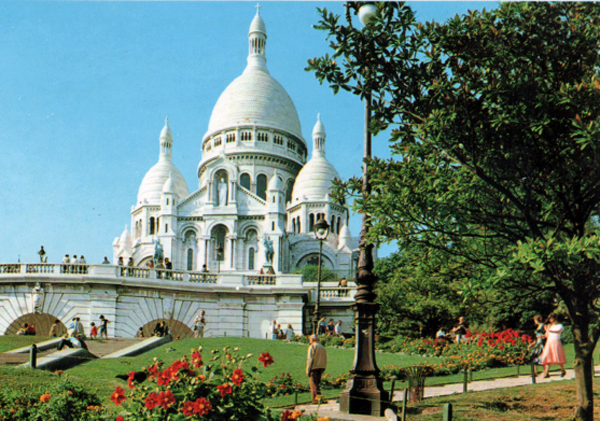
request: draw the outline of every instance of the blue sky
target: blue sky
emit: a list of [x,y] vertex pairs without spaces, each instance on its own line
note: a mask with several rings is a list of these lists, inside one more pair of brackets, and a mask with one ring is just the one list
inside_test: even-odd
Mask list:
[[[198,188],[196,170],[201,158],[200,145],[219,94],[246,68],[248,27],[256,11],[254,2],[0,2],[0,176],[0,262],[37,261],[40,244],[45,246],[50,262],[57,262],[66,254],[84,254],[89,263],[99,263],[106,254],[112,262],[112,242],[130,222],[130,211],[145,173],[158,161],[158,137],[168,115],[174,139],[173,161],[185,178],[191,193]],[[262,2],[261,14],[267,27],[267,65],[272,76],[282,84],[296,105],[305,139],[312,151],[311,132],[320,111],[327,133],[326,154],[344,180],[360,172],[363,149],[363,106],[359,99],[343,92],[335,96],[327,86],[320,86],[313,74],[303,71],[308,59],[329,52],[325,34],[311,27],[318,22],[317,6],[343,15],[342,2],[274,2]],[[442,21],[468,10],[494,7],[494,2],[409,2],[420,21]],[[389,156],[386,137],[374,138],[374,154]],[[360,217],[353,215],[350,226],[353,235],[359,235]],[[387,255],[396,247],[383,246],[380,255]]]

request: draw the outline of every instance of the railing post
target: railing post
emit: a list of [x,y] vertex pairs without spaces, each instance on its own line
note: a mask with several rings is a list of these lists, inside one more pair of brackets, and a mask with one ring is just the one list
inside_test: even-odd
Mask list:
[[531,363],[531,370],[532,384],[536,384],[535,366],[535,364],[533,363]]
[[444,405],[443,417],[443,421],[452,421],[452,404],[449,403]]
[[30,348],[30,359],[29,364],[30,362],[30,367],[34,369],[37,367],[37,346],[34,344],[32,344]]
[[405,389],[404,390],[403,402],[402,409],[402,421],[406,421],[407,406],[408,394],[408,388],[407,388]]
[[464,372],[463,385],[463,393],[467,393],[468,375],[468,371],[469,370],[465,369],[462,371]]

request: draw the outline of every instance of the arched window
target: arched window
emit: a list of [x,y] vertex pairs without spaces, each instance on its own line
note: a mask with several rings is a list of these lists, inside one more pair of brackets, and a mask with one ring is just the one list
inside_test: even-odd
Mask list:
[[259,174],[257,178],[257,188],[256,195],[266,201],[267,176],[263,174]]
[[301,233],[301,220],[299,216],[297,219],[297,225],[298,233]]
[[337,221],[337,227],[336,232],[339,236],[340,230],[341,222],[340,224],[341,218],[338,218]]
[[155,231],[155,221],[154,217],[150,217],[149,224],[149,235],[154,235]]
[[194,253],[192,248],[189,248],[187,251],[187,269],[188,271],[192,271],[194,267]]
[[314,230],[315,219],[315,215],[311,213],[309,216],[309,232],[313,232]]
[[292,220],[292,231],[295,235],[296,233],[296,222],[295,218],[293,219]]
[[331,232],[335,234],[335,220],[336,220],[335,216],[332,215],[331,219],[331,223],[330,226]]
[[251,188],[251,181],[250,177],[248,173],[242,173],[240,177],[240,185],[248,190],[252,189]]
[[157,217],[156,220],[156,233],[160,232],[159,231],[160,223],[160,217]]
[[255,250],[254,248],[250,248],[248,251],[248,270],[254,270],[255,260]]

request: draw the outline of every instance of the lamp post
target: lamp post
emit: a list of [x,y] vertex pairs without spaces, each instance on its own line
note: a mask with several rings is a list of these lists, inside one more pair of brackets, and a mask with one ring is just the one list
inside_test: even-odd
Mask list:
[[[355,335],[356,340],[354,361],[346,388],[340,395],[340,411],[351,414],[364,414],[374,416],[382,416],[389,400],[389,395],[383,388],[383,383],[375,359],[375,336],[376,314],[380,305],[375,303],[376,294],[372,291],[378,278],[373,274],[373,245],[367,243],[366,236],[370,227],[367,215],[363,213],[359,247],[359,257],[356,280],[358,288],[353,309],[355,313]],[[371,158],[371,134],[369,130],[369,126],[371,115],[371,91],[365,93],[365,122],[364,145],[364,159],[362,193],[365,198],[369,196],[371,192],[368,170],[368,163]],[[359,17],[365,28],[372,22],[378,12],[375,5],[367,3],[361,6],[359,10]]]
[[220,274],[220,267],[221,261],[223,257],[223,252],[224,250],[221,244],[218,244],[216,248],[217,257],[218,265],[218,274]]
[[323,241],[327,239],[330,230],[330,226],[325,219],[322,213],[319,219],[315,225],[315,235],[319,242],[318,272],[317,275],[317,299],[313,315],[313,334],[318,334],[318,326],[319,316],[320,300],[321,278],[322,251],[323,249]]

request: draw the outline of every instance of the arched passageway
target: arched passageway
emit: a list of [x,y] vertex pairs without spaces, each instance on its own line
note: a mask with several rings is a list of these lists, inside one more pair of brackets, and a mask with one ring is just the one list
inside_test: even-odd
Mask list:
[[189,338],[193,337],[193,330],[183,323],[177,320],[171,319],[156,319],[150,322],[149,322],[143,326],[144,337],[151,337],[156,325],[161,322],[166,322],[170,333],[173,339],[178,339]]
[[[11,324],[4,333],[4,335],[16,335],[17,331],[21,328],[24,323],[35,326],[36,332],[36,336],[49,336],[49,332],[52,325],[58,317],[45,313],[37,314],[39,313],[30,313],[20,317],[11,323]],[[68,333],[66,327],[62,321],[59,323],[58,336]]]

